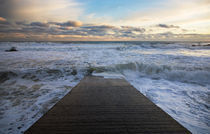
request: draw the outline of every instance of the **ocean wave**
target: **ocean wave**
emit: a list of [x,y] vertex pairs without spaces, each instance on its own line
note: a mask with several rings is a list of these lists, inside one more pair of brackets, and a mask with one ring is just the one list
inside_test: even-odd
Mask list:
[[[209,46],[202,46],[210,43],[166,42],[168,43],[156,42],[128,42],[108,43],[102,42],[96,43],[70,43],[22,42],[17,43],[11,42],[6,43],[2,42],[0,45],[0,55],[1,59],[0,64],[0,120],[3,126],[0,132],[17,133],[24,131],[38,119],[45,112],[76,85],[84,76],[94,74],[115,78],[123,77],[141,92],[173,117],[192,132],[206,133],[209,129],[209,114],[210,64]],[[17,48],[18,52],[12,53],[4,52],[13,46]]]
[[203,84],[209,84],[210,82],[210,68],[190,68],[177,66],[177,67],[166,65],[158,65],[153,63],[149,64],[136,62],[129,62],[131,63],[123,64],[117,64],[112,66],[104,67],[99,67],[94,70],[97,72],[106,72],[104,71],[116,72],[124,75],[126,71],[134,71],[134,72],[139,74],[139,76],[152,78],[153,79],[164,79],[172,81],[177,81],[190,83]]
[[128,63],[122,64],[118,64],[106,66],[86,66],[78,68],[70,67],[72,68],[50,68],[34,69],[30,69],[22,71],[10,71],[0,72],[0,82],[3,82],[11,78],[19,76],[24,79],[30,79],[34,81],[54,80],[56,79],[65,78],[69,76],[75,76],[80,75],[77,77],[81,77],[87,75],[91,75],[93,71],[95,73],[109,72],[118,73],[124,75],[129,71],[137,73],[139,76],[144,77],[148,77],[154,79],[164,79],[172,81],[178,81],[188,83],[195,83],[200,85],[204,84],[205,85],[210,83],[210,68],[186,67],[177,66],[171,65],[162,65],[151,63],[151,64],[139,62],[130,62]]
[[1,103],[0,112],[0,120],[2,127],[0,130],[0,133],[22,133],[28,128],[46,112],[58,101],[67,93],[83,78],[82,74],[74,69],[52,69],[47,68],[43,69],[30,69],[20,70],[0,71],[0,105]]
[[73,68],[47,68],[35,69],[31,69],[7,71],[1,71],[0,74],[0,83],[3,83],[7,81],[8,80],[14,79],[18,79],[31,80],[35,82],[38,82],[43,81],[41,82],[52,80],[63,79],[67,79],[70,77],[76,77],[81,78],[87,75],[91,75],[93,71],[101,71],[103,70],[95,67],[89,67],[77,68],[71,67]]
[[8,80],[12,77],[16,77],[17,75],[17,74],[11,71],[7,71],[3,72],[0,72],[0,83],[2,83]]

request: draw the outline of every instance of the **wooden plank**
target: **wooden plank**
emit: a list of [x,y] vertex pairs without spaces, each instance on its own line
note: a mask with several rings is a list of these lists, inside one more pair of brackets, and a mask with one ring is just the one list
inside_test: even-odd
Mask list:
[[83,134],[107,133],[112,134],[120,133],[121,134],[157,133],[165,134],[190,133],[187,129],[182,126],[148,99],[127,82],[123,79],[106,79],[102,77],[97,77],[89,76],[86,77],[52,108],[41,118],[24,133],[29,134],[45,134],[47,133],[52,134],[56,133]]

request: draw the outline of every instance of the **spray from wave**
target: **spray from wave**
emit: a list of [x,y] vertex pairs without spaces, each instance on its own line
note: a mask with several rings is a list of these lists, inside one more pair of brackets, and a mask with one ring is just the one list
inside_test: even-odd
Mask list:
[[[210,50],[206,44],[188,43],[134,42],[120,42],[114,43],[110,42],[86,43],[44,43],[28,42],[18,43],[8,42],[6,43],[0,43],[0,105],[0,124],[1,128],[0,133],[22,133],[37,120],[62,97],[67,93],[86,75],[101,75],[105,77],[123,77],[133,85],[137,89],[188,129],[194,133],[208,133],[210,129],[209,123],[210,103]],[[19,50],[16,52],[5,52],[8,48],[14,46]]]
[[97,67],[95,68],[95,72],[99,73],[102,72],[110,72],[119,73],[123,75],[124,75],[124,72],[128,71],[132,71],[138,73],[139,76],[144,77],[148,77],[152,79],[163,79],[173,81],[185,82],[190,83],[200,84],[204,84],[205,85],[210,83],[210,68],[205,68],[199,69],[201,68],[195,68],[177,67],[172,66],[168,65],[158,65],[151,63],[152,64],[147,64],[136,62],[130,62],[132,63],[123,64],[119,64],[111,66],[105,67]]

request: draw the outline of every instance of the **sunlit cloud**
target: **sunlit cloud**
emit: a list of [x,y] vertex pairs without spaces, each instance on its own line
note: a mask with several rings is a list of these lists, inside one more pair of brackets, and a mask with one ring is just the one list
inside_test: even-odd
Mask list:
[[1,0],[0,9],[0,16],[5,16],[9,19],[18,21],[16,20],[23,21],[21,20],[34,21],[66,21],[70,19],[78,19],[82,12],[81,4],[78,2],[74,0]]
[[[161,31],[154,33],[147,33],[148,30],[142,27],[126,26],[99,25],[95,24],[82,24],[78,21],[69,21],[65,22],[33,22],[29,23],[23,22],[16,22],[15,26],[8,23],[8,27],[0,30],[0,40],[9,40],[13,39],[18,40],[60,40],[112,40],[175,40],[193,40],[191,39],[198,40],[209,40],[210,35],[206,34],[207,35],[195,34],[178,34],[168,31]],[[178,26],[170,25],[165,25],[161,24],[161,29],[171,29],[178,29],[182,30]],[[158,26],[154,26],[154,28],[156,27]]]
[[136,2],[128,1],[125,5],[123,2],[119,1],[114,4],[111,2],[107,2],[111,5],[106,5],[107,1],[94,1],[92,5],[88,5],[92,1],[72,0],[36,0],[32,1],[26,0],[0,0],[0,40],[15,40],[19,39],[26,40],[59,40],[63,39],[68,40],[95,40],[154,40],[210,40],[210,0],[187,0],[183,1],[179,0],[157,0],[154,2],[149,2],[145,0],[134,1]]
[[5,18],[1,17],[0,18],[0,22],[4,22],[7,21]]
[[61,23],[57,22],[50,22],[47,24],[52,24],[64,27],[78,27],[82,26],[82,22],[78,21],[68,21],[66,22]]

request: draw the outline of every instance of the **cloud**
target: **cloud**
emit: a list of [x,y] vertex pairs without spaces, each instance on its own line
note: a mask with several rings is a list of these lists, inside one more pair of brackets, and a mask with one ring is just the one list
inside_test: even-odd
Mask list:
[[30,22],[37,21],[66,21],[71,18],[72,19],[76,19],[80,16],[83,11],[82,5],[78,2],[75,0],[0,0],[0,16],[2,16],[14,21],[21,21],[26,20]]
[[82,36],[107,37],[120,38],[122,37],[135,38],[136,36],[145,32],[145,28],[124,26],[118,27],[110,25],[104,25],[86,24],[82,25],[82,23],[78,21],[57,22],[34,22],[28,23],[25,21],[19,21],[15,23],[15,27],[10,28],[6,28],[5,26],[4,30],[0,30],[1,33],[10,33],[15,32],[13,33],[31,34],[35,35],[38,34],[58,35],[67,35]]
[[[190,40],[194,39],[207,40],[210,38],[210,35],[190,34],[175,34],[169,31],[165,32],[159,33],[148,34],[149,29],[144,28],[140,27],[128,26],[121,26],[105,25],[89,24],[85,24],[81,25],[78,21],[56,22],[39,22],[35,21],[30,23],[25,21],[19,21],[14,24],[6,23],[8,24],[1,24],[0,22],[0,40],[12,40],[16,39],[21,40],[40,40],[59,40],[63,39],[68,40],[73,39],[82,40],[86,39],[87,40],[95,40],[93,39],[100,40],[155,40]],[[164,27],[173,27],[175,26],[167,25]]]
[[166,28],[181,28],[178,26],[172,25],[162,24],[158,24],[157,27]]
[[[208,0],[187,0],[180,2],[180,0],[171,0],[163,1],[159,0],[159,2],[156,2],[155,6],[154,3],[150,4],[152,6],[146,6],[143,11],[141,9],[133,11],[128,15],[123,17],[120,21],[113,21],[113,24],[118,24],[122,25],[122,24],[126,25],[135,26],[150,26],[160,24],[170,24],[177,25],[183,28],[187,29],[192,27],[196,28],[197,31],[205,30],[206,29],[201,29],[202,25],[206,26],[210,21],[210,15],[209,17],[210,11],[210,1]],[[208,26],[206,31],[210,31],[210,27]],[[204,33],[208,33],[210,32],[206,32]]]
[[89,26],[85,26],[81,27],[83,31],[84,31],[88,34],[90,35],[101,36],[111,36],[116,38],[125,37],[134,38],[136,35],[141,34],[145,32],[145,29],[143,28],[138,27],[122,26],[118,27],[110,25],[87,25]]
[[82,26],[82,22],[78,21],[68,21],[66,22],[61,23],[57,22],[49,22],[49,24],[52,24],[64,27],[78,27]]
[[130,31],[136,32],[143,33],[146,31],[145,28],[136,27],[128,26],[121,26],[121,28],[125,30]]
[[109,25],[92,25],[88,26],[84,26],[83,28],[92,29],[104,29],[102,30],[109,29],[114,29],[116,27]]
[[80,32],[81,30],[82,32],[88,34],[86,35],[99,36],[106,36],[115,34],[115,30],[117,30],[117,27],[109,25],[96,25],[90,24],[92,25],[88,24],[90,25],[85,25],[80,28]]
[[40,22],[33,22],[29,25],[33,26],[44,27],[49,27],[49,24]]
[[0,22],[4,22],[7,21],[5,18],[1,17],[0,18]]
[[0,17],[0,29],[4,29],[8,28],[8,26],[12,25],[10,24],[12,23],[8,22],[6,18]]

